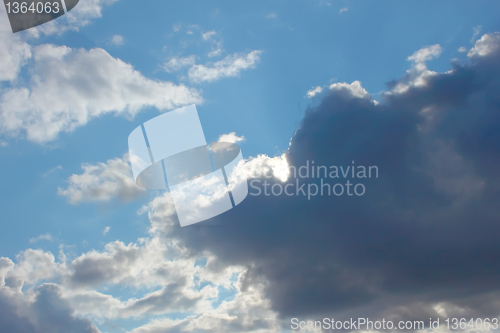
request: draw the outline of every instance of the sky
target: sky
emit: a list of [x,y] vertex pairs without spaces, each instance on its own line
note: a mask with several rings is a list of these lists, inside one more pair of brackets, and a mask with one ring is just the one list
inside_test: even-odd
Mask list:
[[[500,134],[500,3],[496,1],[381,1],[328,0],[281,1],[181,1],[81,0],[73,10],[49,23],[13,34],[0,5],[0,271],[0,327],[9,332],[119,332],[142,333],[175,332],[318,332],[322,330],[292,330],[291,319],[310,320],[360,318],[400,320],[499,318],[500,266],[499,262]],[[242,203],[224,214],[192,226],[181,228],[169,191],[144,190],[135,184],[128,156],[128,134],[142,123],[161,114],[195,103],[207,142],[230,141],[239,144],[245,162],[239,165],[251,191]],[[321,177],[299,178],[288,170],[313,163],[317,166],[377,166],[377,176],[363,179],[349,175],[325,181],[362,183],[363,195],[302,195],[297,188],[305,183],[305,191],[323,186]],[[266,193],[290,185],[294,195]],[[433,331],[447,332],[445,325]]]

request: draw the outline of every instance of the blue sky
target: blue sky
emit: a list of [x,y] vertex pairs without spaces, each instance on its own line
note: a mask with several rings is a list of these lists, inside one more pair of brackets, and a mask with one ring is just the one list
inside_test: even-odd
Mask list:
[[[0,236],[0,256],[5,257],[2,289],[15,288],[14,277],[25,282],[20,300],[10,295],[5,302],[30,309],[29,293],[54,293],[65,306],[76,311],[67,324],[79,326],[88,319],[102,332],[154,332],[154,319],[194,317],[179,324],[196,332],[191,326],[209,305],[221,312],[210,319],[217,325],[224,325],[212,318],[237,313],[252,313],[255,324],[221,327],[220,331],[234,332],[235,326],[250,332],[280,332],[286,324],[290,313],[279,307],[269,291],[249,295],[241,286],[245,269],[245,260],[222,259],[211,243],[188,254],[192,235],[205,232],[192,229],[163,234],[155,223],[163,192],[135,190],[126,156],[128,135],[137,126],[163,112],[195,103],[208,141],[216,142],[222,134],[236,133],[245,158],[260,157],[270,166],[286,152],[298,128],[308,128],[305,119],[306,110],[324,110],[330,92],[342,88],[328,88],[335,83],[360,81],[372,100],[382,102],[391,82],[398,82],[421,63],[435,73],[450,71],[453,62],[465,66],[475,59],[471,52],[480,38],[499,31],[500,2],[494,1],[323,1],[181,1],[82,0],[73,11],[53,22],[14,35],[4,29],[0,33],[0,89],[0,206],[2,225]],[[200,285],[188,284],[191,291],[176,305],[166,305],[160,309],[132,307],[133,300],[146,298],[156,291],[166,291],[176,280],[161,279],[161,267],[149,273],[146,261],[137,268],[119,264],[117,269],[130,273],[104,275],[98,282],[87,283],[78,273],[78,264],[88,259],[88,271],[92,273],[90,258],[112,258],[119,250],[135,248],[143,255],[172,250],[173,257],[166,256],[165,261],[179,262],[179,267],[212,260],[214,268],[209,264],[176,269],[181,273],[171,279],[207,279]],[[78,297],[94,291],[113,296],[95,308],[116,309],[100,315]],[[49,273],[37,275],[34,262],[50,254],[55,255]],[[407,59],[418,51],[437,44],[441,48],[422,62]],[[260,297],[254,309],[244,309],[239,302],[247,297]],[[163,330],[173,332],[180,327],[166,323]],[[58,292],[42,284],[47,281],[56,284]],[[32,325],[38,329],[45,324],[32,319]],[[30,260],[26,254],[29,248],[36,252]],[[220,290],[218,296],[210,298],[214,291],[204,286]],[[314,318],[315,312],[304,312],[304,317]],[[191,296],[204,301],[190,303]],[[319,94],[308,93],[319,87]],[[265,325],[256,320],[266,318]]]

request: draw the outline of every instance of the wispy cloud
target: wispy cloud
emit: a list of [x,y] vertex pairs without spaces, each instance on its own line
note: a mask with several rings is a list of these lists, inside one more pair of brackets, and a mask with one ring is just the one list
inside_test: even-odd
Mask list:
[[32,243],[36,243],[43,240],[51,242],[55,241],[54,240],[54,239],[50,233],[45,233],[33,238],[31,238],[29,242]]
[[225,77],[234,77],[239,75],[241,71],[252,68],[255,68],[256,64],[260,61],[260,54],[263,52],[257,49],[246,54],[241,54],[237,53],[228,56],[222,60],[219,61],[212,64],[202,65],[195,65],[189,69],[188,76],[191,81],[197,83],[215,81]]
[[124,44],[125,40],[123,36],[119,35],[114,35],[111,40],[111,43],[116,46],[120,46]]
[[339,11],[339,14],[341,14],[348,11],[348,7],[343,7],[345,8],[341,8]]
[[474,44],[476,40],[476,38],[480,33],[483,27],[484,26],[480,25],[476,27],[473,27],[473,31],[474,31],[473,35],[470,41],[471,44]]
[[57,171],[59,170],[63,170],[63,167],[60,165],[57,166],[53,168],[52,168],[45,173],[44,172],[43,177],[46,177],[52,173]]
[[196,61],[196,56],[192,55],[190,55],[192,56],[176,58],[178,57],[173,57],[167,62],[163,65],[163,69],[168,72],[171,73],[179,70],[185,67],[188,67],[194,65]]
[[308,91],[307,90],[307,94],[308,98],[311,98],[317,95],[318,94],[320,94],[323,90],[324,89],[320,86],[318,86],[314,88]]
[[209,57],[214,57],[219,56],[222,54],[223,50],[223,46],[222,38],[214,31],[209,31],[202,34],[202,40],[210,42],[211,46],[211,50],[208,54]]

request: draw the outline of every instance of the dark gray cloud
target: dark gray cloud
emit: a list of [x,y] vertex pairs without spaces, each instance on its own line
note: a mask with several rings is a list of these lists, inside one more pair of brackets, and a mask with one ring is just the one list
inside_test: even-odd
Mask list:
[[316,165],[375,165],[379,167],[379,178],[363,180],[367,190],[365,196],[317,196],[308,200],[303,196],[250,196],[236,208],[211,220],[222,227],[172,228],[167,236],[179,239],[194,252],[210,251],[217,256],[220,266],[235,264],[249,267],[245,280],[249,284],[266,281],[266,294],[282,317],[363,316],[388,316],[405,319],[426,319],[442,315],[430,306],[442,302],[450,315],[462,308],[470,315],[499,316],[500,307],[494,296],[500,289],[499,235],[500,229],[500,66],[498,39],[492,38],[488,52],[472,54],[466,63],[453,63],[452,71],[445,73],[418,72],[390,83],[388,88],[407,87],[384,95],[379,105],[346,87],[339,86],[325,94],[320,104],[308,109],[287,153],[288,162],[296,168],[314,159]]
[[139,300],[133,301],[124,312],[126,315],[132,316],[145,313],[160,314],[170,311],[186,311],[193,308],[203,297],[199,296],[187,297],[185,291],[188,284],[187,278],[184,277],[179,281],[168,285],[161,290],[153,293]]
[[57,285],[51,284],[43,284],[35,290],[36,295],[33,302],[27,301],[22,293],[13,293],[10,289],[3,287],[0,291],[0,329],[2,332],[17,333],[44,333],[48,332],[55,333],[99,333],[99,331],[89,320],[76,317],[75,312],[68,302],[62,298],[60,289]]

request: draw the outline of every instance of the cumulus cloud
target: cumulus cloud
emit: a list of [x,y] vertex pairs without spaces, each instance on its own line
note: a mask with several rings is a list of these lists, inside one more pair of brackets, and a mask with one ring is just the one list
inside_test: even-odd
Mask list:
[[[15,332],[59,331],[51,325],[57,320],[66,325],[60,331],[95,332],[95,327],[77,314],[110,318],[168,314],[180,307],[188,317],[181,319],[157,318],[131,331],[137,333],[196,331],[203,332],[278,332],[292,317],[321,318],[335,314],[337,320],[352,317],[386,318],[392,320],[418,320],[451,317],[497,317],[499,312],[500,265],[495,255],[500,249],[497,236],[500,231],[498,200],[500,189],[499,123],[500,57],[496,34],[490,34],[478,40],[477,49],[466,64],[454,63],[451,71],[421,76],[428,71],[425,62],[441,53],[435,45],[411,55],[412,67],[405,77],[389,83],[389,90],[377,104],[359,82],[332,84],[318,105],[308,109],[285,154],[275,157],[261,155],[243,162],[241,167],[252,179],[285,186],[295,181],[288,167],[299,167],[314,160],[316,165],[377,165],[381,177],[364,180],[367,190],[364,197],[317,196],[310,200],[299,196],[250,196],[237,207],[211,220],[221,227],[178,228],[174,207],[168,192],[156,198],[139,211],[148,215],[152,236],[127,245],[118,241],[107,244],[103,250],[92,250],[71,261],[56,263],[52,254],[38,250],[26,250],[15,262],[0,257],[1,299],[0,323]],[[139,297],[120,300],[95,289],[105,286],[151,288]],[[235,297],[211,308],[222,284],[231,286]],[[31,289],[33,297],[23,296],[24,287],[61,276],[61,285],[47,284]],[[50,309],[57,309],[65,316],[55,320]],[[47,323],[31,317],[30,312],[47,319]],[[201,257],[206,259],[206,265],[196,264]],[[394,92],[400,84],[407,88]],[[306,180],[318,184],[317,177]],[[113,165],[108,161],[101,168]]]
[[467,53],[468,57],[481,56],[481,57],[486,56],[492,53],[496,53],[500,47],[500,32],[495,32],[495,33],[483,35],[480,39],[476,41],[474,47]]
[[330,90],[339,91],[343,91],[348,93],[354,97],[361,98],[369,98],[369,94],[362,86],[360,81],[355,81],[350,84],[344,82],[336,83],[331,84],[329,88]]
[[[95,333],[100,331],[86,318],[91,317],[102,323],[102,319],[137,318],[142,319],[156,315],[166,315],[170,313],[186,313],[190,319],[182,320],[180,326],[186,329],[208,332],[217,328],[221,333],[238,331],[259,332],[264,328],[277,328],[276,313],[271,310],[260,286],[245,286],[245,268],[236,266],[220,268],[214,256],[194,256],[186,249],[173,242],[165,242],[154,236],[127,245],[118,242],[107,243],[103,251],[93,250],[68,261],[64,254],[60,255],[60,262],[56,262],[54,257],[50,252],[28,249],[18,256],[17,264],[7,258],[0,258],[0,307],[4,316],[0,316],[0,325],[12,329],[8,332],[84,332]],[[108,293],[96,291],[100,286],[129,288],[141,296],[119,299]],[[168,331],[168,320],[153,320],[135,330],[148,332],[152,329],[162,329],[162,333]],[[234,299],[219,298],[221,287],[234,295]],[[37,284],[49,278],[55,282]],[[203,265],[196,264],[202,258],[207,262]]]
[[390,82],[388,85],[391,91],[385,93],[386,95],[403,93],[407,92],[410,87],[421,87],[426,85],[427,80],[438,74],[435,72],[428,69],[426,62],[435,58],[439,57],[443,49],[439,44],[425,47],[417,51],[407,58],[407,60],[412,62],[412,68],[406,71],[407,74],[401,79]]
[[228,134],[224,134],[219,137],[218,142],[227,142],[234,143],[245,140],[245,138],[244,136],[238,137],[235,132],[232,132]]
[[[280,331],[281,325],[276,313],[270,309],[270,304],[263,296],[263,290],[257,286],[253,286],[248,288],[245,292],[238,292],[235,296],[233,300],[223,302],[220,306],[215,309],[209,309],[201,315],[190,316],[184,319],[178,320],[166,319],[155,319],[148,323],[133,330],[131,333],[168,333],[189,331],[198,332],[213,332],[215,331],[224,333],[235,332],[247,332],[251,333],[266,332],[276,332]],[[238,290],[242,288],[242,282],[240,278],[235,288]]]
[[27,86],[16,86],[5,90],[0,97],[0,130],[7,135],[15,136],[24,132],[28,140],[40,143],[54,140],[60,132],[69,132],[95,118],[107,113],[120,114],[131,117],[146,106],[155,107],[163,111],[187,104],[200,103],[202,99],[197,91],[182,85],[176,85],[170,82],[157,81],[146,78],[130,65],[110,56],[104,49],[73,49],[65,46],[41,45],[34,48],[31,63],[32,78]]
[[39,280],[46,280],[56,277],[59,268],[52,253],[39,250],[28,249],[17,255],[18,263],[14,265],[8,265],[9,269],[4,276],[4,284],[13,290],[17,291],[21,291],[21,290],[25,284],[32,285],[36,284]]
[[435,44],[435,45],[425,47],[417,51],[412,55],[407,58],[408,61],[412,61],[415,65],[424,64],[428,61],[434,58],[439,57],[442,52],[442,48],[439,44]]
[[247,54],[242,54],[236,53],[232,55],[229,55],[223,59],[212,64],[202,65],[195,65],[190,68],[188,72],[188,76],[190,80],[196,83],[207,82],[212,82],[225,77],[234,77],[239,75],[241,71],[248,69],[255,68],[256,64],[260,61],[260,55],[263,51],[255,50]]
[[129,164],[128,155],[126,155],[122,158],[117,158],[109,160],[105,163],[91,164],[82,164],[83,173],[79,175],[75,174],[69,177],[68,182],[68,187],[64,189],[59,187],[58,191],[59,195],[65,196],[73,204],[78,204],[84,202],[105,202],[114,198],[118,198],[125,201],[129,201],[142,195],[145,191],[136,185],[132,175],[131,168]]
[[0,33],[0,81],[11,81],[17,78],[20,70],[32,56],[31,50],[31,46],[22,40],[18,35],[14,35],[10,33]]
[[[362,316],[398,320],[424,319],[458,315],[465,317],[497,317],[500,310],[495,298],[500,291],[500,266],[494,254],[500,250],[496,237],[499,231],[497,198],[500,191],[499,155],[497,145],[500,139],[499,125],[500,56],[495,33],[478,40],[478,49],[468,64],[454,63],[450,72],[429,74],[417,84],[407,84],[427,70],[425,62],[441,54],[440,46],[427,47],[410,56],[412,63],[411,75],[389,83],[390,91],[400,83],[408,87],[396,93],[382,94],[381,102],[375,103],[360,83],[335,83],[317,106],[310,107],[295,134],[282,164],[298,168],[313,160],[316,165],[376,165],[380,171],[380,178],[363,180],[367,193],[361,197],[339,196],[317,196],[309,200],[303,196],[250,196],[237,207],[212,219],[221,228],[204,228],[202,234],[172,227],[176,217],[166,196],[149,209],[153,229],[164,231],[166,239],[176,239],[193,253],[212,253],[221,267],[235,265],[246,267],[245,283],[250,286],[262,282],[272,310],[278,312],[281,318],[300,317],[322,318],[335,312],[337,319]],[[253,180],[268,181],[268,186],[294,184],[295,178],[289,174],[285,177],[254,176]],[[269,163],[270,157],[260,159],[261,163]],[[306,182],[319,184],[317,177]],[[164,323],[177,327],[181,322]],[[149,329],[154,332],[152,322]]]
[[30,297],[23,297],[23,293],[12,293],[8,288],[0,287],[0,325],[5,332],[14,333],[39,333],[44,332],[65,333],[69,332],[80,333],[98,333],[100,332],[90,320],[75,316],[75,311],[68,302],[62,297],[62,293],[58,285],[50,284],[43,284],[31,293]]

